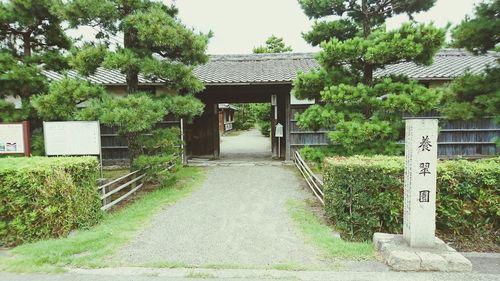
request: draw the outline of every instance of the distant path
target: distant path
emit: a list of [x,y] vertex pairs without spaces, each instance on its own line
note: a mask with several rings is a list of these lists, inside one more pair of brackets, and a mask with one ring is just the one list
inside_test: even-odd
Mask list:
[[221,149],[220,158],[222,160],[228,160],[251,161],[271,160],[271,141],[269,137],[264,137],[258,129],[253,128],[253,129],[247,131],[243,131],[237,136],[221,136],[220,151]]
[[327,262],[321,260],[315,249],[306,245],[286,210],[286,202],[292,198],[302,199],[309,194],[301,189],[299,179],[290,167],[266,165],[264,166],[232,166],[208,168],[208,175],[200,189],[187,198],[159,213],[153,220],[152,224],[131,243],[120,251],[114,259],[124,265],[142,265],[154,262],[178,263],[186,265],[206,266],[211,265],[232,265],[248,267],[266,268],[282,264],[289,264],[315,267],[323,267]]

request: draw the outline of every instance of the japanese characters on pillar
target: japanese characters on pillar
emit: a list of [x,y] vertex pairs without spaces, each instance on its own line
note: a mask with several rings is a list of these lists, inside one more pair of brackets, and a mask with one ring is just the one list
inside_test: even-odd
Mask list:
[[433,247],[435,240],[436,186],[437,149],[438,123],[438,119],[406,119],[405,147],[405,168],[404,191],[404,206],[403,237],[411,247],[420,247],[424,248]]

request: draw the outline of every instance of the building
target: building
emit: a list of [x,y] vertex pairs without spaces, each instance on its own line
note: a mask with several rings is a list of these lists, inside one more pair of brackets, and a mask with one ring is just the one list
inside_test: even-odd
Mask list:
[[[188,156],[218,158],[220,151],[220,133],[219,104],[262,102],[269,102],[273,104],[272,133],[273,156],[289,160],[294,151],[306,145],[315,146],[328,145],[328,140],[324,131],[315,132],[303,130],[297,127],[294,117],[297,112],[301,112],[317,101],[311,100],[297,100],[291,93],[292,83],[298,72],[306,72],[318,67],[313,53],[283,53],[277,54],[221,55],[210,56],[209,63],[196,67],[195,74],[205,83],[206,89],[197,95],[205,104],[205,112],[186,127],[185,136]],[[376,72],[374,76],[379,77],[391,74],[402,74],[419,81],[429,87],[439,87],[465,72],[480,73],[488,67],[497,64],[498,54],[492,52],[477,56],[460,49],[442,49],[436,56],[432,65],[424,66],[406,62],[388,66]],[[447,129],[450,137],[444,137],[440,144],[443,148],[448,146],[450,151],[467,155],[479,155],[496,154],[496,146],[493,139],[500,134],[500,128],[492,121],[483,121],[479,127],[466,123],[454,125]],[[90,82],[106,86],[109,91],[117,95],[125,95],[125,76],[116,70],[99,69],[95,75],[87,77]],[[140,77],[139,81],[141,89],[157,93],[167,91],[160,81],[155,81]],[[277,155],[277,140],[274,136],[274,129],[277,122],[284,126],[284,136],[281,140],[281,155]],[[62,75],[55,72],[47,71],[45,73],[49,79],[60,79]],[[453,139],[456,130],[461,130],[459,139]],[[67,74],[71,77],[79,76],[71,71]]]
[[235,111],[237,110],[237,107],[231,104],[225,103],[218,105],[218,110],[219,132],[220,136],[226,132],[233,130],[234,128],[233,124],[234,124]]

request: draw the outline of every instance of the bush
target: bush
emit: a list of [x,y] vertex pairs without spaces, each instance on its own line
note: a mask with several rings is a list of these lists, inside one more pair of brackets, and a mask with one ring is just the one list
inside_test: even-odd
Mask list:
[[[324,179],[325,205],[327,215],[334,223],[344,239],[359,241],[371,239],[374,232],[402,233],[403,209],[404,157],[379,156],[369,157],[356,156],[348,158],[330,158],[326,160],[323,170]],[[495,233],[499,227],[500,196],[498,194],[498,187],[500,183],[500,158],[476,161],[456,160],[439,162],[437,179],[436,226],[439,235],[454,235],[469,240],[497,237]]]
[[271,121],[262,121],[261,119],[258,123],[261,134],[266,137],[269,137],[271,133]]
[[61,157],[55,158],[34,157],[30,158],[6,158],[0,159],[0,245],[9,246],[31,241],[68,235],[71,230],[78,228],[87,228],[98,222],[102,215],[100,198],[96,190],[96,181],[98,174],[98,161],[93,157]]
[[[145,180],[149,183],[156,184],[167,184],[170,182],[168,180],[173,178],[177,168],[181,165],[179,157],[172,155],[162,154],[164,155],[141,155],[134,161],[133,165],[134,169],[143,170],[146,174]],[[175,165],[169,169],[168,168],[173,165]]]

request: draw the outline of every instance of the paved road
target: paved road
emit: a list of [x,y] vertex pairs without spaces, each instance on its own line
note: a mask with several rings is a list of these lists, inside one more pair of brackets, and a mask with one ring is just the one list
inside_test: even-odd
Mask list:
[[232,166],[207,168],[208,174],[200,189],[187,198],[157,214],[152,223],[134,240],[117,254],[114,258],[119,264],[132,266],[156,263],[178,263],[191,266],[224,265],[234,265],[253,268],[267,268],[282,264],[294,264],[315,268],[328,266],[330,262],[324,261],[315,249],[306,244],[290,218],[286,208],[286,202],[292,198],[302,199],[310,194],[301,188],[301,181],[290,167],[267,165],[265,166]]
[[500,280],[500,275],[484,274],[460,273],[432,273],[434,272],[420,273],[388,272],[333,272],[327,271],[311,272],[301,272],[281,271],[271,270],[267,271],[251,270],[215,270],[181,269],[129,269],[125,268],[118,272],[112,272],[108,270],[90,270],[90,272],[75,272],[63,274],[20,274],[0,273],[0,281],[107,281],[111,280],[116,281],[132,281],[181,280],[212,280],[237,281],[293,280],[326,281],[330,280],[341,281],[459,281],[463,280],[472,281],[496,281]]
[[221,151],[220,156],[220,160],[229,161],[227,160],[248,161],[260,161],[271,160],[271,143],[270,138],[262,136],[259,130],[255,128],[247,131],[242,131],[238,136],[222,136],[220,147]]

